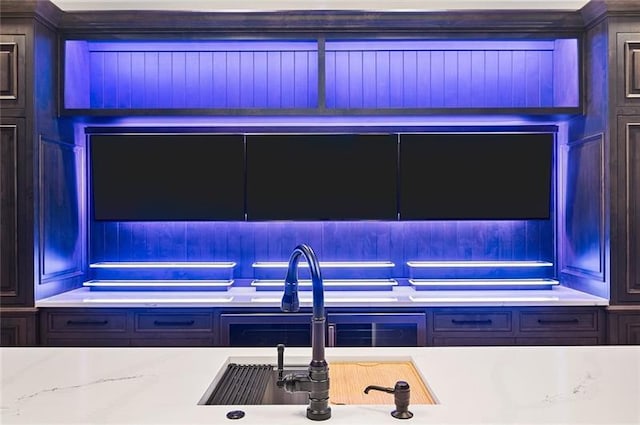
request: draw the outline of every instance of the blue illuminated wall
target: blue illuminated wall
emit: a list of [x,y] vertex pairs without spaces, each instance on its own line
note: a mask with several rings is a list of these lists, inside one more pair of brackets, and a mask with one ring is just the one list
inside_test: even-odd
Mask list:
[[65,42],[65,107],[71,108],[111,109],[164,108],[307,108],[317,105],[317,54],[315,42],[293,41],[284,42],[240,41],[160,42],[107,42],[71,40]]
[[320,50],[317,41],[271,40],[267,41],[231,40],[184,42],[150,42],[66,40],[65,44],[64,105],[65,109],[114,109],[129,110],[160,109],[324,109],[329,110],[352,109],[419,108],[451,109],[490,108],[579,108],[578,40],[572,39],[523,41],[423,40],[398,40],[326,41],[324,50]]
[[[235,131],[246,132],[265,125],[246,111],[257,110],[275,121],[269,124],[309,133],[311,127],[336,126],[334,120],[347,115],[355,119],[359,109],[367,110],[366,125],[407,126],[427,126],[430,110],[440,111],[439,125],[496,125],[496,114],[511,114],[508,125],[526,125],[527,114],[579,112],[580,98],[578,39],[525,40],[328,40],[324,43],[288,40],[132,41],[65,40],[64,65],[64,109],[89,111],[96,116],[102,111],[117,110],[123,124],[137,114],[153,115],[140,126],[180,127],[184,126],[223,127],[233,114]],[[391,260],[394,264],[393,277],[409,277],[406,260],[542,260],[556,263],[555,204],[552,220],[536,221],[366,222],[174,222],[152,223],[120,222],[89,222],[89,262],[114,261],[237,261],[236,279],[255,277],[251,264],[257,261],[285,261],[293,248],[302,241],[314,247],[321,260]],[[465,122],[455,115],[466,112]],[[292,108],[301,115],[292,118]],[[218,112],[227,116],[212,119]],[[115,118],[108,125],[119,125]]]
[[404,262],[414,260],[537,260],[554,261],[554,234],[552,220],[532,220],[528,221],[467,221],[395,222],[188,222],[93,222],[91,229],[91,262],[110,261],[234,261],[238,263],[234,274],[236,278],[254,278],[254,272],[251,266],[255,261],[286,261],[294,247],[300,243],[311,244],[321,261],[390,260],[396,264],[392,277],[406,277],[410,274]]
[[564,40],[508,41],[368,41],[326,42],[326,90],[327,108],[531,108],[572,107],[578,106],[577,51],[577,39]]

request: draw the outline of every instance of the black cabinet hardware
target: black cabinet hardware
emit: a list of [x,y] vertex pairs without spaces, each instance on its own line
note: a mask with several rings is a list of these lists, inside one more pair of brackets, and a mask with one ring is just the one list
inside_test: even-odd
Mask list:
[[166,321],[154,320],[154,322],[153,322],[155,326],[191,326],[195,324],[195,320],[175,321]]
[[493,324],[491,319],[479,320],[465,320],[451,319],[451,322],[456,325],[489,325]]
[[103,326],[108,324],[108,320],[67,320],[66,324],[72,326]]
[[536,321],[540,324],[548,325],[561,324],[578,324],[580,319],[574,318],[571,319],[554,319],[556,320],[548,319],[539,319]]

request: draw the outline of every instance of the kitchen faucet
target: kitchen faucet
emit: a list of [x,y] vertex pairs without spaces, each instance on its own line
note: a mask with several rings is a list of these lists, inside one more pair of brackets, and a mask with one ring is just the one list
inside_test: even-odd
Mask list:
[[319,263],[313,250],[308,245],[300,244],[292,252],[289,261],[281,307],[282,312],[297,312],[299,308],[298,287],[298,264],[300,256],[304,256],[309,266],[312,281],[313,303],[312,330],[312,359],[309,365],[307,374],[294,373],[283,376],[283,356],[284,346],[278,345],[278,374],[277,385],[283,388],[288,392],[309,392],[309,405],[307,409],[307,418],[314,420],[325,420],[331,418],[331,409],[328,404],[329,400],[329,369],[325,357],[325,329],[324,290]]

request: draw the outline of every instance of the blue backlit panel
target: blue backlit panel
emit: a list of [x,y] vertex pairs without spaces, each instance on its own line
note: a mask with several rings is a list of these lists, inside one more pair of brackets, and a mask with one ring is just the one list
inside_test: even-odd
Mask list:
[[577,107],[579,103],[578,43],[576,39],[560,40],[505,41],[474,41],[452,40],[443,41],[397,40],[326,41],[326,103],[329,108],[534,108]]
[[65,107],[71,109],[185,109],[208,108],[308,108],[317,106],[317,73],[318,63],[316,41],[233,41],[161,42],[94,41],[68,40],[65,44]]
[[[302,242],[312,246],[322,264],[337,264],[345,267],[323,267],[323,278],[328,279],[451,278],[485,277],[490,278],[520,278],[548,278],[554,276],[554,266],[536,267],[554,262],[554,233],[552,220],[531,220],[527,221],[437,221],[393,222],[375,221],[277,222],[91,222],[91,262],[134,262],[165,263],[234,262],[238,264],[232,269],[206,269],[156,268],[134,269],[91,268],[92,279],[119,279],[126,275],[128,279],[180,279],[187,275],[193,279],[282,279],[286,273],[285,265],[293,248]],[[439,261],[449,265],[453,261],[491,262],[526,261],[533,267],[471,267],[409,268],[407,262]],[[308,279],[308,269],[304,266],[299,269],[300,279]],[[281,267],[256,267],[257,264]]]

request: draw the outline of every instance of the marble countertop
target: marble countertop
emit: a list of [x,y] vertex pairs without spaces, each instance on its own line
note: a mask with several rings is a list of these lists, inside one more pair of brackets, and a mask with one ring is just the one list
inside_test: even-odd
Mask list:
[[[546,290],[453,290],[419,291],[409,287],[398,287],[388,291],[325,291],[325,305],[331,307],[403,307],[508,306],[607,306],[609,300],[561,286]],[[36,301],[36,307],[279,307],[282,293],[278,291],[257,291],[253,288],[239,287],[223,291],[91,291],[87,288],[81,288]],[[311,291],[300,291],[300,306],[311,306]]]
[[[328,362],[343,360],[412,360],[437,399],[437,405],[411,405],[414,416],[408,423],[437,424],[640,424],[640,346],[600,346],[596,347],[515,347],[327,348]],[[0,424],[216,424],[233,423],[224,415],[239,406],[207,406],[198,404],[226,362],[248,357],[260,362],[276,362],[276,350],[267,348],[37,348],[0,348],[1,380]],[[332,417],[328,424],[398,424],[389,414],[393,407],[391,395],[388,405],[334,405]],[[305,417],[305,405],[281,406],[241,406],[247,414],[238,424],[276,424],[281,425],[309,423]],[[285,359],[310,359],[310,348],[292,348],[286,350]]]

